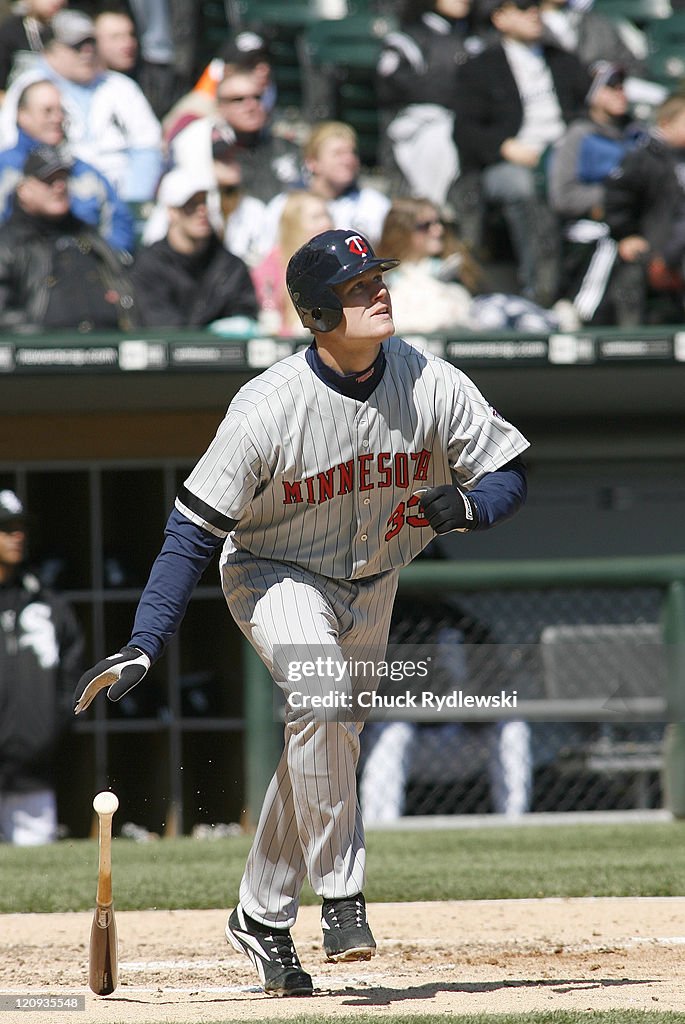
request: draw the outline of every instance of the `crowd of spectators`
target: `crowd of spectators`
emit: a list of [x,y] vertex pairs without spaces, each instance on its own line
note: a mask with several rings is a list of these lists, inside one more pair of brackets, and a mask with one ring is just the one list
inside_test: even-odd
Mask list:
[[311,122],[282,112],[266,34],[228,28],[224,45],[209,62],[198,57],[198,5],[177,0],[69,3],[64,0],[22,0],[0,6],[0,319],[17,329],[229,325],[287,335],[299,332],[284,300],[283,267],[290,253],[310,235],[330,225],[355,229],[386,254],[404,260],[391,280],[399,332],[499,329],[560,331],[587,324],[624,326],[681,317],[685,283],[685,97],[649,82],[638,28],[627,33],[584,0],[397,0],[382,44],[375,77],[379,127],[376,165],[362,168],[354,126],[332,118]]

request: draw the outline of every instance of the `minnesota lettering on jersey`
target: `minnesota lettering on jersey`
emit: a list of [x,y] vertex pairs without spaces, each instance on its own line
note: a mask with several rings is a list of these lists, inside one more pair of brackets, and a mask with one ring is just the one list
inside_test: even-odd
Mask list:
[[320,504],[333,498],[350,493],[356,488],[361,491],[392,487],[406,489],[418,481],[427,481],[431,455],[430,451],[423,449],[418,452],[399,452],[363,453],[354,458],[300,480],[283,482],[284,496],[283,505],[302,503]]

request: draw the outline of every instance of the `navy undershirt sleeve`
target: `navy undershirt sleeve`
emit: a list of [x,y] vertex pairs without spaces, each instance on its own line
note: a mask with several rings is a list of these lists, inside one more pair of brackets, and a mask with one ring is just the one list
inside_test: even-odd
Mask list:
[[158,658],[179,627],[194,589],[215,553],[223,544],[223,539],[194,524],[174,508],[167,522],[163,546],[152,567],[150,575],[137,607],[132,635],[128,645],[142,649],[154,661]]
[[485,530],[513,516],[525,502],[527,493],[526,469],[520,458],[516,458],[501,468],[485,475],[473,489],[467,492],[468,498],[476,504],[478,515],[478,524],[474,530]]

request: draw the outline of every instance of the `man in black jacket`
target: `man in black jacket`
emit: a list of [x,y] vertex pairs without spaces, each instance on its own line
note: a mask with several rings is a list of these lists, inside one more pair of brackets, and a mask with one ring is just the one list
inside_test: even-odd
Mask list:
[[22,569],[26,545],[26,514],[23,504],[13,490],[0,490],[0,839],[18,845],[37,845],[53,841],[57,836],[57,811],[54,787],[54,758],[57,741],[71,719],[71,691],[82,667],[83,640],[81,630],[69,605],[59,596],[43,588],[36,576]]
[[543,26],[536,0],[492,0],[489,13],[499,40],[458,68],[454,132],[464,180],[459,185],[459,213],[464,240],[477,248],[482,228],[483,203],[501,205],[517,265],[521,292],[526,297],[548,307],[558,295],[559,235],[555,220],[539,190],[539,177],[544,174],[545,151],[561,136],[567,123],[582,110],[591,79],[575,55],[542,43]]
[[67,329],[85,332],[95,329],[126,330],[136,325],[132,287],[125,261],[128,257],[114,251],[94,228],[71,213],[68,186],[70,163],[56,146],[40,146],[29,153],[15,190],[13,210],[0,235],[0,326],[10,329]]
[[256,319],[258,304],[249,272],[243,261],[225,248],[214,232],[208,216],[207,193],[212,184],[188,171],[176,167],[163,178],[158,191],[158,201],[168,210],[169,226],[166,236],[139,253],[133,272],[139,312],[144,324],[150,326],[202,326],[223,318],[240,316]]

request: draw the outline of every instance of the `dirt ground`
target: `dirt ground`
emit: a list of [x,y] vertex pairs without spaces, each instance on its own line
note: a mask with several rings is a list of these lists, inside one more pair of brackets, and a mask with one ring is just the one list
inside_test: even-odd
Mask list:
[[[247,961],[227,945],[222,934],[227,914],[222,910],[118,912],[119,985],[110,997],[95,997],[86,986],[90,914],[0,915],[0,995],[2,1024],[31,1020],[62,1024],[159,1024],[163,1022],[258,1021],[265,1016],[287,1019],[310,1011],[319,1018],[372,1012],[379,1019],[388,1014],[430,1013],[436,1015],[568,1010],[685,1010],[685,898],[643,899],[569,899],[385,904],[369,905],[369,916],[380,951],[370,962],[343,965],[327,964],[322,957],[318,907],[303,907],[293,933],[303,965],[313,974],[316,990],[313,998],[277,999],[263,995]],[[85,995],[85,1012],[26,1013],[6,1008],[8,995]]]

